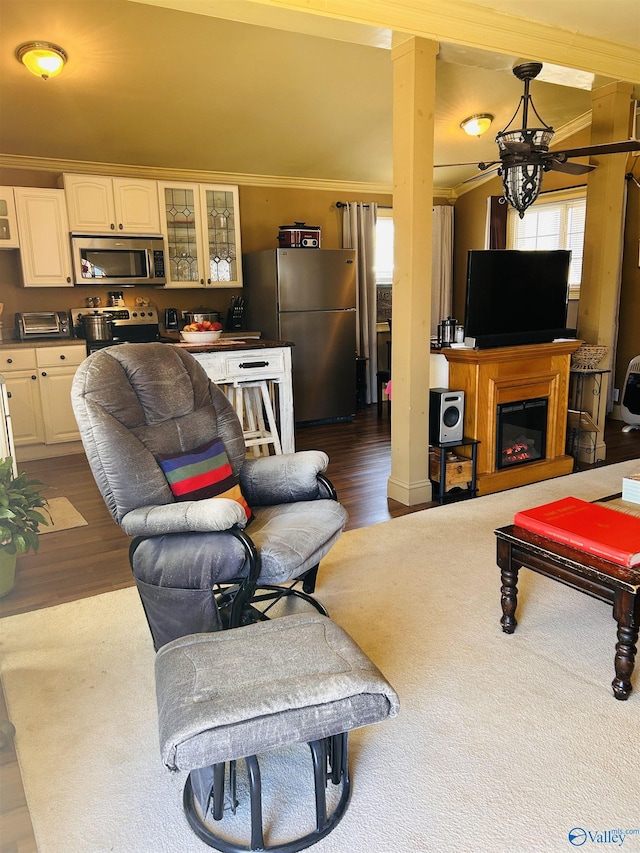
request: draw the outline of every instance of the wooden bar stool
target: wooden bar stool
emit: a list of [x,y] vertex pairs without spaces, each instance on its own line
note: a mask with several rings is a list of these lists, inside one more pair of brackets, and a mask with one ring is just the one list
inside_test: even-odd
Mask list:
[[244,439],[247,448],[251,448],[254,456],[270,455],[269,448],[272,444],[275,455],[283,454],[270,390],[270,383],[266,380],[255,380],[244,382],[239,381],[223,386],[226,394],[233,406],[242,426]]

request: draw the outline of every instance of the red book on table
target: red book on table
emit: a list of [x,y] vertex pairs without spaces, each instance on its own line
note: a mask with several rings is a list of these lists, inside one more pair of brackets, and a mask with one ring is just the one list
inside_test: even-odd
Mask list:
[[514,524],[549,539],[566,544],[578,549],[626,567],[631,567],[640,564],[640,518],[572,497],[563,499],[516,513]]

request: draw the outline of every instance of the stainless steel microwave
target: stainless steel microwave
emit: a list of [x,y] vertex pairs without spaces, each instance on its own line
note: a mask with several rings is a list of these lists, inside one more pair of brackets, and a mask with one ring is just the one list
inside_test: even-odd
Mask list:
[[104,285],[113,286],[162,285],[166,284],[165,256],[163,238],[153,237],[86,236],[76,235],[71,237],[74,278],[74,285]]

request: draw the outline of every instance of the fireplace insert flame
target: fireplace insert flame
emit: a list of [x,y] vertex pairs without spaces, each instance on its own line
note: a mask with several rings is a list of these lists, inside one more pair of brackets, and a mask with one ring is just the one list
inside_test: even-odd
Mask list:
[[497,431],[496,464],[497,469],[524,464],[545,458],[546,446],[548,399],[545,397],[505,404],[498,404],[497,409]]
[[513,464],[517,462],[527,461],[533,458],[540,458],[535,454],[537,453],[535,445],[530,445],[528,437],[522,437],[503,449],[502,453],[504,461],[508,464]]

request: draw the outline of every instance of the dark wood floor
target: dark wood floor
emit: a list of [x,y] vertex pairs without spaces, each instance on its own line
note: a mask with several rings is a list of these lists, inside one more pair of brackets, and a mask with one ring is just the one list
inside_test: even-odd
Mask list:
[[[0,617],[34,610],[133,585],[128,560],[128,539],[111,519],[91,475],[84,454],[25,463],[19,467],[47,484],[47,497],[66,496],[88,521],[88,526],[42,536],[39,553],[20,557],[16,586],[10,594],[0,600]],[[351,423],[316,426],[299,429],[296,434],[296,449],[322,449],[331,457],[328,473],[349,513],[348,529],[365,526],[435,505],[426,504],[408,508],[386,497],[387,481],[390,471],[390,426],[388,417],[378,421],[375,407],[368,407]],[[0,818],[2,825],[0,853],[32,853],[36,848],[13,747],[0,751]],[[605,434],[608,464],[640,456],[640,431],[621,433],[622,423],[609,420]],[[0,691],[0,721],[6,719],[4,699]]]

